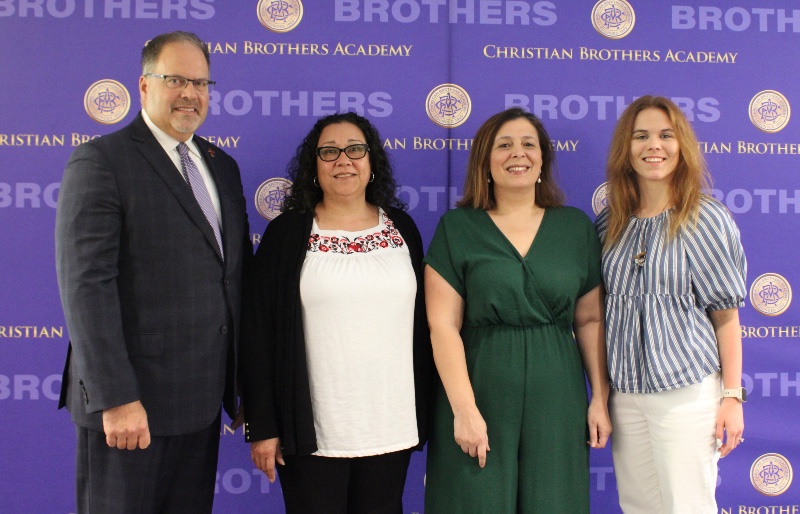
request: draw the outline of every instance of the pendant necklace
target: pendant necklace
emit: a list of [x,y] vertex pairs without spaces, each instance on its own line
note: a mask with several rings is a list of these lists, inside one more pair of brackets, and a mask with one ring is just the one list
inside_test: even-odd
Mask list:
[[[636,265],[640,268],[644,266],[646,258],[647,252],[647,245],[644,236],[644,232],[642,230],[640,240],[640,252],[635,255],[633,259]],[[662,210],[657,214],[651,217],[657,216],[666,211],[669,204],[669,202],[667,202]]]

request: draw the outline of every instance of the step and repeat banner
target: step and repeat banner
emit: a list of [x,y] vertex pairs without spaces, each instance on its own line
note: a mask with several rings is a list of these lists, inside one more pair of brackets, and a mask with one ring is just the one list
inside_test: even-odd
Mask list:
[[[638,96],[655,93],[673,98],[693,124],[715,180],[711,194],[729,208],[740,228],[749,263],[747,306],[740,310],[744,351],[746,443],[719,463],[718,500],[721,514],[800,513],[800,483],[793,483],[793,472],[800,470],[800,301],[793,301],[792,288],[800,288],[800,112],[792,117],[792,108],[800,110],[800,5],[794,0],[580,0],[0,0],[0,71],[5,90],[0,95],[0,469],[0,512],[74,512],[74,430],[66,411],[55,411],[68,337],[59,300],[54,267],[54,217],[64,165],[77,144],[126,126],[140,109],[137,88],[141,47],[154,35],[178,29],[195,32],[209,44],[215,87],[200,135],[229,152],[241,166],[254,245],[279,208],[288,183],[284,170],[293,152],[318,117],[340,111],[356,111],[374,122],[395,165],[400,192],[428,244],[440,216],[461,196],[468,153],[476,130],[490,115],[516,105],[540,116],[554,141],[560,181],[569,202],[594,217],[605,203],[604,162],[618,114]],[[283,512],[281,491],[253,467],[241,431],[223,426],[215,505],[215,512]],[[592,451],[591,480],[594,513],[619,513],[611,451]],[[423,512],[424,452],[413,458],[404,499],[406,513]],[[557,480],[558,470],[541,469]]]

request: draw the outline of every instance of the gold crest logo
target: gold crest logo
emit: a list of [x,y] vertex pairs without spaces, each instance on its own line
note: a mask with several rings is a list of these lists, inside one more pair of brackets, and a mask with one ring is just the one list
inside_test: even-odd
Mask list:
[[631,5],[625,0],[600,0],[595,5],[591,13],[592,24],[596,31],[604,37],[610,39],[621,39],[630,34],[634,27],[635,23],[635,13]]
[[752,123],[760,130],[767,133],[773,133],[778,132],[785,128],[789,121],[791,113],[789,103],[785,96],[778,92],[773,90],[765,90],[756,94],[752,99],[749,105],[749,117]]
[[777,316],[783,313],[789,308],[792,298],[792,293],[790,283],[782,276],[775,273],[766,273],[755,279],[750,288],[750,302],[757,311],[767,316]]
[[592,197],[592,206],[595,216],[599,215],[602,210],[608,205],[607,190],[608,186],[607,182],[605,182],[597,187]]
[[761,493],[768,496],[777,496],[787,491],[792,482],[793,476],[793,471],[790,462],[784,456],[774,453],[768,453],[755,460],[751,467],[750,474],[751,482],[755,489]]
[[255,194],[255,205],[257,210],[262,217],[271,221],[279,215],[288,191],[292,187],[292,182],[284,178],[272,178],[265,181],[260,185]]
[[126,116],[130,108],[130,96],[126,88],[120,83],[116,81],[108,79],[103,79],[92,84],[85,93],[84,100],[85,109],[88,115],[97,122],[104,124],[113,124],[118,122]]
[[264,27],[274,32],[282,33],[291,31],[299,25],[303,16],[303,5],[301,0],[259,0],[257,7],[257,15],[259,20]]
[[426,111],[430,119],[439,126],[446,128],[454,128],[459,126],[467,120],[471,112],[471,100],[467,92],[460,86],[453,84],[442,84],[433,89],[428,95],[426,101]]

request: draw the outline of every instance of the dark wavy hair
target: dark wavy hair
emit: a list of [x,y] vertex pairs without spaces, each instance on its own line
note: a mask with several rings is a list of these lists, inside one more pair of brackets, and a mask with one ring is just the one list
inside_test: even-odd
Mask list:
[[316,151],[322,131],[331,124],[350,123],[360,129],[369,148],[367,155],[374,178],[367,186],[365,194],[367,202],[384,209],[393,208],[405,210],[406,206],[395,196],[397,188],[389,158],[384,149],[377,129],[365,118],[352,112],[329,115],[319,119],[298,147],[294,156],[287,167],[287,173],[293,184],[284,201],[282,211],[295,210],[301,212],[313,212],[315,207],[323,198],[323,190],[314,184],[314,180],[317,176],[317,158]]
[[552,146],[552,142],[542,123],[535,115],[520,108],[511,108],[491,116],[478,130],[470,151],[464,189],[464,196],[456,205],[460,207],[471,207],[475,209],[491,210],[496,207],[493,183],[487,182],[490,175],[490,161],[495,138],[503,125],[508,122],[521,118],[525,119],[536,129],[542,154],[541,183],[536,182],[535,193],[535,204],[541,207],[561,207],[564,203],[564,196],[556,181],[556,173],[555,152]]

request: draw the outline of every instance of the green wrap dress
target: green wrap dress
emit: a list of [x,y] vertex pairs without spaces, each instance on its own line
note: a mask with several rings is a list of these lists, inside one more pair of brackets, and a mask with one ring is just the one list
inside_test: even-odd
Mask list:
[[491,513],[589,513],[589,466],[586,387],[581,357],[571,331],[577,299],[600,284],[600,243],[590,219],[581,211],[572,207],[547,208],[533,243],[525,256],[521,256],[484,210],[465,208],[448,211],[441,219],[424,261],[440,274],[465,300],[462,333],[468,371],[478,407],[487,424],[490,451],[483,469],[454,442],[454,416],[442,385],[438,385],[428,449],[425,506],[425,514]]

